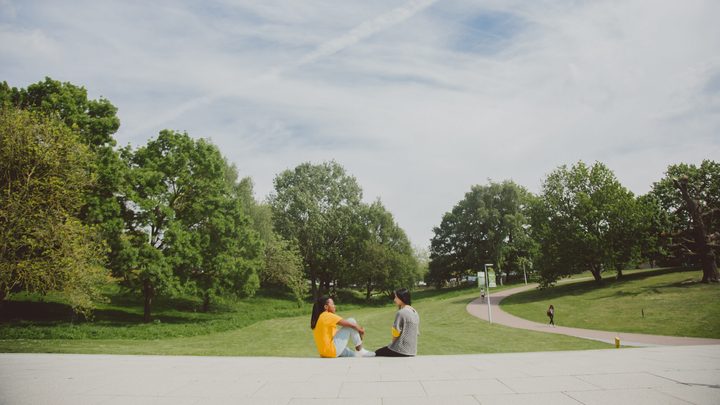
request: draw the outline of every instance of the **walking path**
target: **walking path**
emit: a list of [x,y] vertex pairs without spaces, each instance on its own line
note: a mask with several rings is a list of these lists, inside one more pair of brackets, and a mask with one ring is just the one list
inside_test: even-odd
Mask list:
[[[601,341],[614,344],[617,336],[623,346],[675,346],[698,345],[720,345],[720,339],[666,336],[584,329],[560,326],[553,326],[530,321],[510,314],[502,310],[499,304],[504,298],[514,294],[536,288],[538,284],[531,284],[526,286],[495,292],[491,292],[490,299],[492,322],[511,327],[543,332],[560,334]],[[466,308],[470,314],[487,321],[488,317],[487,304],[483,298],[478,298],[470,303]]]
[[720,405],[720,346],[711,346],[658,347],[557,352],[514,353],[441,356],[420,356],[412,358],[352,358],[327,359],[313,358],[150,356],[35,354],[0,354],[0,404],[37,405],[95,404],[100,405],[133,404],[197,405],[202,404],[353,405],[357,404],[386,405],[514,404],[559,405],[629,404],[636,405],[679,404]]

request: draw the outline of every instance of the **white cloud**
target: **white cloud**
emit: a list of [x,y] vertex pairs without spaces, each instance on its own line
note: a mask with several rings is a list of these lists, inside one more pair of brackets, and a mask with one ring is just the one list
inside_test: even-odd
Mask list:
[[119,107],[123,126],[117,136],[120,144],[142,144],[162,126],[187,131],[195,137],[210,137],[242,172],[254,179],[259,199],[271,191],[274,175],[301,162],[336,159],[358,178],[368,201],[380,197],[417,245],[426,245],[432,229],[473,184],[510,178],[537,192],[545,175],[560,164],[598,160],[606,163],[631,190],[645,193],[669,164],[720,157],[720,58],[720,29],[713,19],[720,13],[720,4],[710,1],[666,2],[469,2],[471,1],[409,2],[279,2],[152,3],[96,2],[70,4],[9,2],[15,12],[0,14],[0,55],[2,80],[21,87],[47,76],[86,86],[93,97],[104,95]]

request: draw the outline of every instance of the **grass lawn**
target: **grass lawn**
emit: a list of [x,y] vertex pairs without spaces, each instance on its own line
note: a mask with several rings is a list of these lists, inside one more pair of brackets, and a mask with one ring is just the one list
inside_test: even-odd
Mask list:
[[[41,321],[3,321],[0,325],[0,352],[28,352],[195,355],[284,356],[313,357],[317,356],[309,325],[310,305],[298,309],[289,301],[275,298],[261,297],[227,305],[226,312],[199,314],[179,312],[164,313],[167,319],[158,324],[140,325],[117,322],[109,314],[93,323],[82,323],[73,326],[65,322]],[[414,294],[414,306],[421,315],[419,355],[598,349],[612,347],[604,343],[550,334],[513,329],[485,322],[471,316],[465,310],[467,303],[478,296],[478,290],[474,288],[444,291],[428,290]],[[390,342],[390,329],[396,309],[391,304],[370,306],[344,305],[342,300],[338,300],[338,313],[344,317],[355,317],[366,329],[365,346],[373,350]],[[133,308],[128,312],[135,315],[139,308]],[[161,305],[158,314],[162,320],[163,309]],[[67,333],[67,338],[59,338],[63,333]],[[81,328],[79,333],[71,328]],[[117,306],[114,310],[118,311],[123,307]]]
[[576,281],[541,290],[533,290],[513,295],[502,301],[501,305],[504,310],[514,315],[537,322],[547,322],[546,311],[551,303],[555,308],[555,321],[558,325],[592,329],[676,336],[720,338],[720,285],[700,283],[701,270],[665,270],[626,272],[623,279],[608,278],[599,285],[593,281]]

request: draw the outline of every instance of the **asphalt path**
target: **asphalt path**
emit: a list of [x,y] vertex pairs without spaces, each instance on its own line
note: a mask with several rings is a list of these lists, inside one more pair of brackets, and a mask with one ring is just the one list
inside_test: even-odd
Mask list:
[[[547,324],[530,321],[510,314],[502,310],[499,304],[505,298],[511,295],[536,288],[538,284],[531,284],[524,286],[490,293],[490,309],[492,322],[511,327],[549,333],[553,333],[600,341],[615,344],[615,339],[619,338],[621,346],[676,346],[699,345],[720,345],[720,339],[667,336],[642,334],[617,331],[609,331],[585,329],[561,326],[554,326]],[[487,298],[479,297],[467,305],[466,309],[472,315],[484,320],[489,321],[488,314]]]

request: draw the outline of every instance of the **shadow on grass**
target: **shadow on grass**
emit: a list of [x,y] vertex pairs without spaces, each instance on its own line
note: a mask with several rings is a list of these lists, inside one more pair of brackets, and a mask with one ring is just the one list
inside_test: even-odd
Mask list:
[[[88,320],[77,316],[69,305],[55,302],[19,301],[9,301],[2,304],[0,311],[0,324],[16,324],[20,323],[47,324],[53,325],[71,322],[76,323],[82,323],[91,322],[105,326],[113,326],[124,327],[130,325],[143,324],[143,313],[127,311],[116,309],[96,309],[93,313],[93,320]],[[187,317],[167,315],[159,313],[152,318],[164,323],[179,324],[192,322],[194,323],[205,321],[196,317]]]
[[[662,269],[623,274],[623,278],[617,279],[608,274],[599,282],[592,280],[557,285],[543,289],[537,289],[512,295],[503,300],[503,304],[525,304],[535,302],[539,300],[549,300],[560,297],[571,295],[582,295],[600,288],[622,287],[622,285],[629,281],[635,281],[666,274],[682,272],[699,272],[699,270],[683,268],[667,268]],[[631,292],[620,290],[608,290],[609,294],[603,297],[636,296],[664,286],[655,285],[641,288],[641,291]],[[676,286],[689,287],[698,283],[687,283],[688,279],[683,281],[674,283],[668,283],[667,287]],[[660,292],[656,290],[653,292]]]

